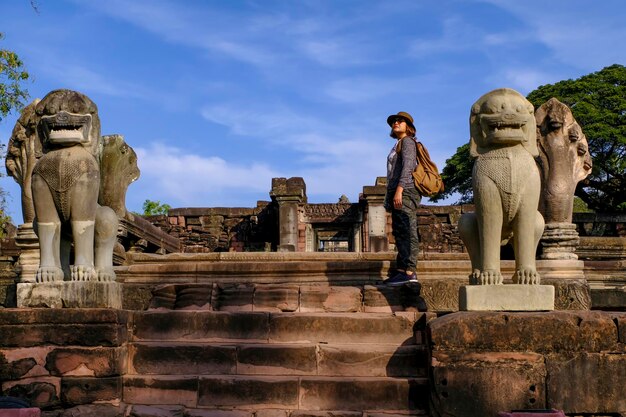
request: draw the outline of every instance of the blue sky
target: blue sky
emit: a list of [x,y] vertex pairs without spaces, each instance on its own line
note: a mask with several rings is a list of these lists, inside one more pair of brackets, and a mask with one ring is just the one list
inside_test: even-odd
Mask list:
[[[392,144],[386,116],[405,110],[414,116],[418,134],[441,169],[457,147],[468,141],[468,118],[470,106],[479,96],[495,88],[510,87],[525,95],[541,85],[580,76],[626,60],[626,3],[621,0],[437,0],[378,1],[370,0],[231,0],[227,1],[173,0],[38,0],[36,13],[28,0],[3,0],[0,6],[0,31],[5,34],[0,47],[17,52],[33,79],[26,84],[32,98],[41,98],[58,87],[79,90],[98,104],[103,134],[122,134],[138,154],[141,177],[128,188],[127,207],[139,212],[145,199],[159,200],[175,207],[255,206],[257,200],[268,200],[272,177],[304,177],[310,202],[336,202],[342,193],[355,203],[364,185],[372,185],[376,177],[385,175],[385,158]],[[2,178],[0,185],[12,194],[8,213],[20,224],[19,188],[12,178]],[[0,138],[7,143],[17,115],[0,121]]]

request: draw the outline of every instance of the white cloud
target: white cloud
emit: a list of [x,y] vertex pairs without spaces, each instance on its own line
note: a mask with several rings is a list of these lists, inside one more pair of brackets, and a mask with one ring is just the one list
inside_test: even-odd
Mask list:
[[70,62],[66,58],[63,62],[53,61],[49,64],[39,66],[40,70],[48,76],[56,80],[60,84],[72,89],[81,91],[88,94],[101,94],[115,97],[138,98],[145,98],[149,95],[135,84],[108,77],[91,69],[75,63]]
[[95,9],[102,13],[131,23],[170,42],[204,50],[212,54],[218,54],[266,70],[277,69],[277,63],[289,62],[294,65],[301,60],[331,68],[363,65],[382,61],[378,53],[384,51],[381,40],[370,32],[355,37],[353,28],[363,19],[360,15],[342,17],[321,13],[313,18],[305,10],[316,10],[316,4],[301,5],[300,10],[287,12],[270,11],[262,7],[229,11],[225,8],[190,6],[181,2],[137,0],[132,1],[114,0],[86,4],[78,0],[74,0],[77,4]]
[[327,201],[346,194],[355,202],[364,185],[373,185],[376,177],[385,174],[386,149],[381,146],[372,147],[366,142],[355,141],[349,142],[341,142],[333,146],[330,139],[315,138],[327,151],[326,156],[315,161],[317,163],[298,165],[289,167],[281,165],[280,172],[262,161],[246,165],[226,160],[217,156],[204,157],[188,154],[181,149],[160,144],[154,144],[147,148],[139,147],[135,149],[141,174],[140,178],[129,193],[129,208],[136,210],[145,199],[158,200],[176,207],[197,206],[219,206],[236,204],[248,207],[254,206],[257,199],[269,199],[272,178],[298,176],[303,177],[307,184],[307,193],[311,201]]
[[355,126],[354,122],[347,117],[330,120],[323,120],[310,116],[306,116],[284,106],[262,102],[242,104],[238,103],[226,103],[205,106],[200,113],[207,120],[228,127],[233,134],[246,136],[251,140],[258,140],[300,153],[303,161],[311,163],[321,163],[329,166],[333,161],[346,160],[352,157],[361,156],[369,157],[374,152],[380,150],[377,140],[372,140],[371,134],[366,133],[363,127]]
[[176,202],[182,205],[205,205],[211,201],[215,203],[215,195],[227,193],[259,193],[267,191],[272,178],[281,175],[263,163],[253,163],[249,165],[244,165],[230,162],[215,156],[201,156],[184,153],[181,149],[157,143],[148,148],[139,147],[135,149],[138,157],[138,164],[141,171],[140,184],[143,194],[157,197],[147,197],[169,202]]
[[514,15],[523,21],[527,27],[526,40],[539,42],[549,48],[555,60],[588,71],[597,71],[603,67],[616,63],[623,63],[626,59],[626,55],[623,48],[610,46],[621,45],[626,41],[626,26],[623,22],[626,18],[626,10],[621,0],[605,0],[601,2],[591,2],[583,0],[568,0],[540,1],[540,8],[527,2],[517,2],[505,0],[483,0]]
[[231,130],[234,134],[239,135],[269,137],[288,132],[293,132],[310,127],[315,122],[311,119],[297,114],[290,109],[280,105],[276,105],[268,103],[258,103],[257,105],[232,103],[208,105],[202,108],[201,113],[203,118],[214,123],[225,126]]
[[482,31],[472,25],[467,23],[464,19],[458,16],[451,16],[443,20],[442,25],[442,33],[438,38],[418,39],[413,41],[410,47],[410,54],[422,57],[433,54],[445,54],[451,52],[462,51],[482,46]]
[[321,120],[308,116],[303,116],[291,109],[266,103],[261,103],[257,105],[225,104],[206,106],[202,113],[207,120],[227,126],[235,134],[248,136],[247,140],[264,142],[269,146],[277,146],[277,151],[283,153],[287,150],[298,157],[277,161],[282,176],[299,176],[304,178],[307,184],[307,192],[312,201],[330,197],[336,198],[345,193],[355,202],[363,185],[374,184],[376,176],[385,175],[385,161],[392,144],[391,139],[386,140],[387,130],[385,126],[381,126],[381,132],[371,132],[364,126],[355,125],[349,117],[340,117],[334,120]]
[[511,68],[504,71],[502,77],[505,81],[504,85],[509,85],[524,95],[526,95],[541,85],[548,83],[552,78],[552,76],[546,73],[537,70],[526,68]]
[[[361,103],[397,93],[398,85],[402,83],[402,80],[392,79],[386,79],[367,77],[351,77],[336,80],[329,83],[325,90],[326,94],[333,99],[341,102],[350,103]],[[407,86],[412,84],[403,84]]]

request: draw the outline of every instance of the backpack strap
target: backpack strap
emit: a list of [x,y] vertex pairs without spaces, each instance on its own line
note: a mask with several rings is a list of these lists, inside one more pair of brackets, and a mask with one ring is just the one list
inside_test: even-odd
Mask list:
[[[402,143],[408,136],[397,141],[396,146],[396,154],[397,154],[401,153]],[[416,138],[411,136],[410,138],[413,140],[416,146],[416,156],[419,149],[418,146],[419,142],[417,142]]]

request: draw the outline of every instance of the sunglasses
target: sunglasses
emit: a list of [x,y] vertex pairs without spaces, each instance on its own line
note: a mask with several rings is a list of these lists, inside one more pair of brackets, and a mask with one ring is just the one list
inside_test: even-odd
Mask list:
[[405,122],[405,120],[401,118],[396,118],[398,119],[394,119],[392,123],[392,125],[397,123],[401,123]]

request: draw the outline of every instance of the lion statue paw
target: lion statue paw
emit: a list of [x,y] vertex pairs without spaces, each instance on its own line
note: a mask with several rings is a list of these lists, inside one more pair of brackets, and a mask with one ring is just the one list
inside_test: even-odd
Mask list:
[[516,270],[513,281],[517,284],[525,284],[538,285],[540,282],[540,276],[535,268],[527,267],[521,267]]
[[503,278],[499,270],[485,270],[480,273],[479,281],[481,285],[499,285],[503,283]]
[[64,273],[62,269],[58,267],[54,266],[49,267],[41,267],[37,269],[36,276],[36,282],[40,283],[47,282],[64,281]]
[[95,280],[97,276],[95,270],[92,266],[84,265],[72,265],[70,269],[71,271],[71,281],[90,281]]

